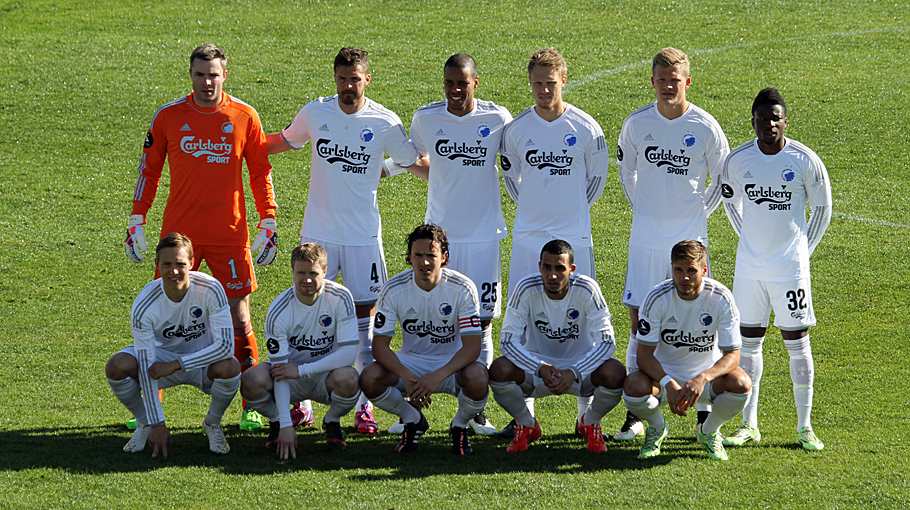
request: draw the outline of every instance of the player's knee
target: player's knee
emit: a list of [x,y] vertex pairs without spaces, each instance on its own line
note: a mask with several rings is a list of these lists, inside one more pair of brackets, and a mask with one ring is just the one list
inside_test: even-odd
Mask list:
[[354,368],[350,367],[345,367],[333,370],[329,377],[333,387],[332,391],[342,397],[352,397],[360,390],[359,381],[360,376]]
[[243,397],[249,399],[256,399],[260,398],[266,393],[272,389],[272,379],[269,372],[270,368],[270,364],[262,364],[251,368],[243,373],[241,377],[240,392]]
[[628,375],[624,380],[623,389],[625,394],[631,397],[640,397],[648,395],[651,393],[652,381],[650,377],[645,374],[642,370],[637,370]]
[[488,371],[488,377],[490,381],[501,382],[505,382],[514,380],[513,373],[516,369],[515,365],[505,357],[503,356],[495,359],[491,364]]
[[489,382],[488,370],[481,363],[472,362],[462,370],[462,377],[465,384],[461,385],[467,390],[473,393],[486,393]]
[[741,369],[736,369],[725,376],[725,382],[726,390],[733,393],[748,393],[751,389],[751,377]]
[[105,373],[107,378],[114,380],[122,380],[128,377],[138,378],[138,364],[135,358],[129,354],[121,352],[114,355],[109,359],[105,366]]
[[374,398],[380,395],[385,389],[385,385],[381,384],[383,377],[387,371],[382,365],[377,362],[373,362],[364,368],[359,377],[359,385],[362,391],[370,398]]
[[208,373],[208,379],[229,379],[238,376],[241,372],[239,363],[233,356],[216,362],[209,366]]
[[592,381],[595,385],[612,389],[616,389],[623,388],[626,377],[626,370],[622,363],[615,359],[611,358],[599,366],[592,376]]

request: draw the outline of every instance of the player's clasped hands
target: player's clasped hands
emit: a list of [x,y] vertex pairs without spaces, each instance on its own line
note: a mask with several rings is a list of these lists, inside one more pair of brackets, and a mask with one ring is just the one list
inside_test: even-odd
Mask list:
[[539,371],[540,375],[548,389],[555,395],[560,395],[564,394],[572,387],[574,380],[574,373],[570,370],[561,370],[557,369],[551,365],[544,364]]
[[434,377],[434,372],[418,378],[411,377],[405,380],[406,389],[410,402],[419,407],[429,407],[432,401],[431,397],[436,391],[442,379]]
[[693,379],[688,381],[682,388],[678,389],[672,387],[677,383],[673,383],[667,386],[668,396],[668,400],[672,413],[682,416],[687,416],[687,409],[695,406],[704,389],[704,383]]
[[276,381],[299,378],[299,370],[298,366],[290,363],[283,363],[279,364],[275,364],[271,367],[270,372],[271,377]]

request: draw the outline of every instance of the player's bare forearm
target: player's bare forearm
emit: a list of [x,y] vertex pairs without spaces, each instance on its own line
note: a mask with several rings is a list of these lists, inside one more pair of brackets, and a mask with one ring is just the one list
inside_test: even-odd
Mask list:
[[407,168],[408,172],[425,181],[428,181],[429,178],[430,162],[428,155],[422,154],[416,163],[410,167]]
[[288,363],[274,364],[270,370],[270,374],[275,381],[279,381],[289,379],[295,379],[299,378],[299,367],[296,365]]
[[155,380],[171,375],[180,369],[180,362],[175,360],[176,361],[162,362],[157,361],[149,367],[148,372],[150,377]]
[[697,376],[704,378],[705,383],[711,382],[723,376],[728,374],[733,370],[738,367],[740,359],[740,350],[724,351],[722,357],[713,365]]
[[402,364],[395,353],[391,350],[390,345],[391,337],[383,335],[375,335],[372,344],[372,353],[375,360],[386,369],[395,374],[405,382],[407,387],[410,383],[410,379],[414,378],[414,374]]
[[281,136],[280,132],[277,132],[266,135],[266,148],[269,155],[287,151],[291,149],[283,139]]
[[637,357],[639,369],[650,377],[655,382],[660,381],[663,377],[667,375],[661,364],[654,355],[656,347],[652,346],[647,346],[640,343],[639,342],[637,350]]

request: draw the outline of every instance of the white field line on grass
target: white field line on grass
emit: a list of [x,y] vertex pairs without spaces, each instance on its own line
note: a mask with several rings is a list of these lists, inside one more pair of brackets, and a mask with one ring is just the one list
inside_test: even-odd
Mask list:
[[[694,55],[720,52],[740,49],[762,45],[796,41],[834,37],[849,37],[877,33],[908,30],[910,26],[894,26],[865,30],[816,34],[762,41],[748,42],[732,45],[728,45],[692,51]],[[648,59],[603,70],[568,82],[564,88],[564,92],[569,92],[574,89],[604,77],[621,73],[628,70],[651,65],[652,60]],[[834,212],[834,216],[846,219],[896,228],[910,229],[910,225],[882,220],[844,213]]]

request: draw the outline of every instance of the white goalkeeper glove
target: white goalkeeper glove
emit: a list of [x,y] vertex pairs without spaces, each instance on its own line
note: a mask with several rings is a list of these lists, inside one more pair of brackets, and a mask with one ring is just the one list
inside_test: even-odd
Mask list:
[[261,220],[258,226],[260,232],[251,247],[251,252],[254,252],[261,247],[256,257],[255,264],[261,267],[271,264],[275,258],[278,249],[277,242],[277,224],[275,219],[271,218],[266,218]]
[[141,251],[145,251],[147,248],[143,226],[145,222],[144,216],[140,215],[132,215],[129,219],[127,234],[125,241],[125,251],[128,258],[135,263],[139,263],[143,262]]

